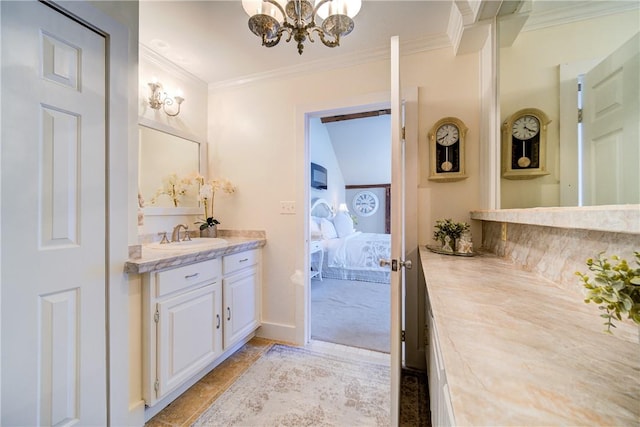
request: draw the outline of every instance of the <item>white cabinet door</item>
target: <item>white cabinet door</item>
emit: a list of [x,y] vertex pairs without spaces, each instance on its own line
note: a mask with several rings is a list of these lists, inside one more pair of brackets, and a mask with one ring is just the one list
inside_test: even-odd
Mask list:
[[224,279],[223,284],[224,308],[224,349],[228,348],[251,332],[259,326],[258,293],[258,275],[256,267],[253,267]]
[[161,397],[190,378],[217,358],[222,352],[221,290],[221,286],[219,282],[214,283],[180,295],[157,304],[158,311],[157,376],[156,398]]

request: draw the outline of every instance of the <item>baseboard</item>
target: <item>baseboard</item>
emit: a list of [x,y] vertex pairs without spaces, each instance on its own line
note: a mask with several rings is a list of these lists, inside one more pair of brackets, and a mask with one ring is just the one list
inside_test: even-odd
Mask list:
[[255,332],[258,337],[274,340],[303,345],[305,344],[296,342],[296,333],[297,331],[295,326],[282,324],[265,322],[263,321],[260,328]]
[[129,406],[128,426],[138,426],[142,427],[145,423],[144,415],[145,407],[145,403],[143,399],[139,401],[131,404]]

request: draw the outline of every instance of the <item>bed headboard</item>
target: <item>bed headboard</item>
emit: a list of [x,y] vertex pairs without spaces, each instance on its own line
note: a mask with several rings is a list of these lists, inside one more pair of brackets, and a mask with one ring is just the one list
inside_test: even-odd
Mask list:
[[310,212],[310,215],[313,216],[331,219],[334,215],[333,209],[329,203],[324,199],[320,198],[316,198],[312,200]]

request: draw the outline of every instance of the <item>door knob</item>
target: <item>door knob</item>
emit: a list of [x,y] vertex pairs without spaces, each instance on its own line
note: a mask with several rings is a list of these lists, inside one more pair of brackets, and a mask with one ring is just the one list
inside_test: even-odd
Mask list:
[[401,259],[398,263],[398,261],[394,259],[393,260],[385,259],[380,259],[379,262],[380,267],[391,266],[393,271],[397,271],[398,267],[399,264],[400,268],[404,267],[409,270],[412,269],[412,261],[410,260],[402,261]]
[[399,266],[404,267],[409,270],[413,269],[412,268],[412,261],[410,260],[402,261],[401,259],[400,264],[401,265]]

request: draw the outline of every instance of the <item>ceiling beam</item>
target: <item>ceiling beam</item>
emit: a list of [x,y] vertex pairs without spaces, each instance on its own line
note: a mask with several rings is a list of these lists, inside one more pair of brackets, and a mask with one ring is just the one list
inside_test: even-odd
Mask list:
[[348,114],[332,116],[322,117],[320,122],[324,124],[326,123],[342,121],[370,117],[374,117],[383,115],[387,115],[391,114],[391,109],[383,109],[379,110]]

